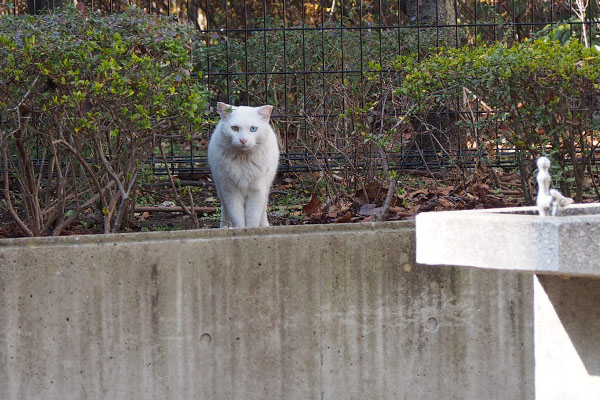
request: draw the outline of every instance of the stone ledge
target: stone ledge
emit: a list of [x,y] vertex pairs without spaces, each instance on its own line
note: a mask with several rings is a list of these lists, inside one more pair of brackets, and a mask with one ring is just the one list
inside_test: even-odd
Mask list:
[[128,243],[135,243],[162,242],[175,241],[233,239],[239,238],[258,237],[262,238],[286,236],[357,234],[363,232],[385,232],[408,229],[414,231],[414,221],[395,221],[395,222],[347,224],[322,224],[287,226],[275,226],[264,228],[227,229],[206,229],[175,231],[142,232],[110,234],[79,235],[51,237],[0,239],[0,249],[31,247],[54,247],[92,245],[104,244],[109,245]]
[[440,265],[452,265],[481,268],[511,270],[536,273],[600,277],[600,203],[572,205],[565,211],[565,215],[557,217],[542,217],[535,215],[536,207],[529,207],[441,212],[419,214],[416,219],[416,261],[421,264]]

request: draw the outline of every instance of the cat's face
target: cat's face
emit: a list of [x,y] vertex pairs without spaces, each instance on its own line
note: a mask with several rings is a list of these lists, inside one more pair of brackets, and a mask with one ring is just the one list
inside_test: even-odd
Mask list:
[[269,105],[258,107],[251,107],[243,106],[235,107],[219,102],[216,106],[221,119],[221,131],[230,141],[232,147],[241,150],[250,150],[263,142],[265,137],[269,132],[269,121],[271,113],[273,107]]

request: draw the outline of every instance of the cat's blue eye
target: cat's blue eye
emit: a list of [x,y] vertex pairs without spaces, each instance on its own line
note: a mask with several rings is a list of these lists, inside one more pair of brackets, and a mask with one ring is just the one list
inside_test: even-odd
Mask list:
[[231,126],[231,130],[236,131],[240,130],[239,129],[238,126]]
[[250,128],[250,132],[255,132],[257,131],[257,127],[255,126],[251,126]]

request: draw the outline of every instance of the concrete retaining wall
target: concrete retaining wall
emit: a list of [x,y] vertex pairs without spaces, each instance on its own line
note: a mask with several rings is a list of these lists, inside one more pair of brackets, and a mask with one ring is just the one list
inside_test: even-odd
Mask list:
[[534,397],[533,303],[532,276],[507,272],[464,270],[451,267],[422,267],[414,264],[414,225],[408,222],[376,224],[280,227],[242,231],[218,230],[12,240],[0,241],[0,399],[449,399],[528,399]]

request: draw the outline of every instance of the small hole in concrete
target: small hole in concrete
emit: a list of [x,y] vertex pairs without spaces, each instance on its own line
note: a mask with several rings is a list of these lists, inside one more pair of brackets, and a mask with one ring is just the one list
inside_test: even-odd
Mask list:
[[428,319],[425,324],[425,329],[430,332],[433,332],[437,330],[439,326],[438,322],[436,318],[431,317],[431,318]]
[[200,342],[201,346],[205,348],[210,347],[210,346],[212,342],[212,338],[210,334],[206,333],[203,333],[200,338]]

